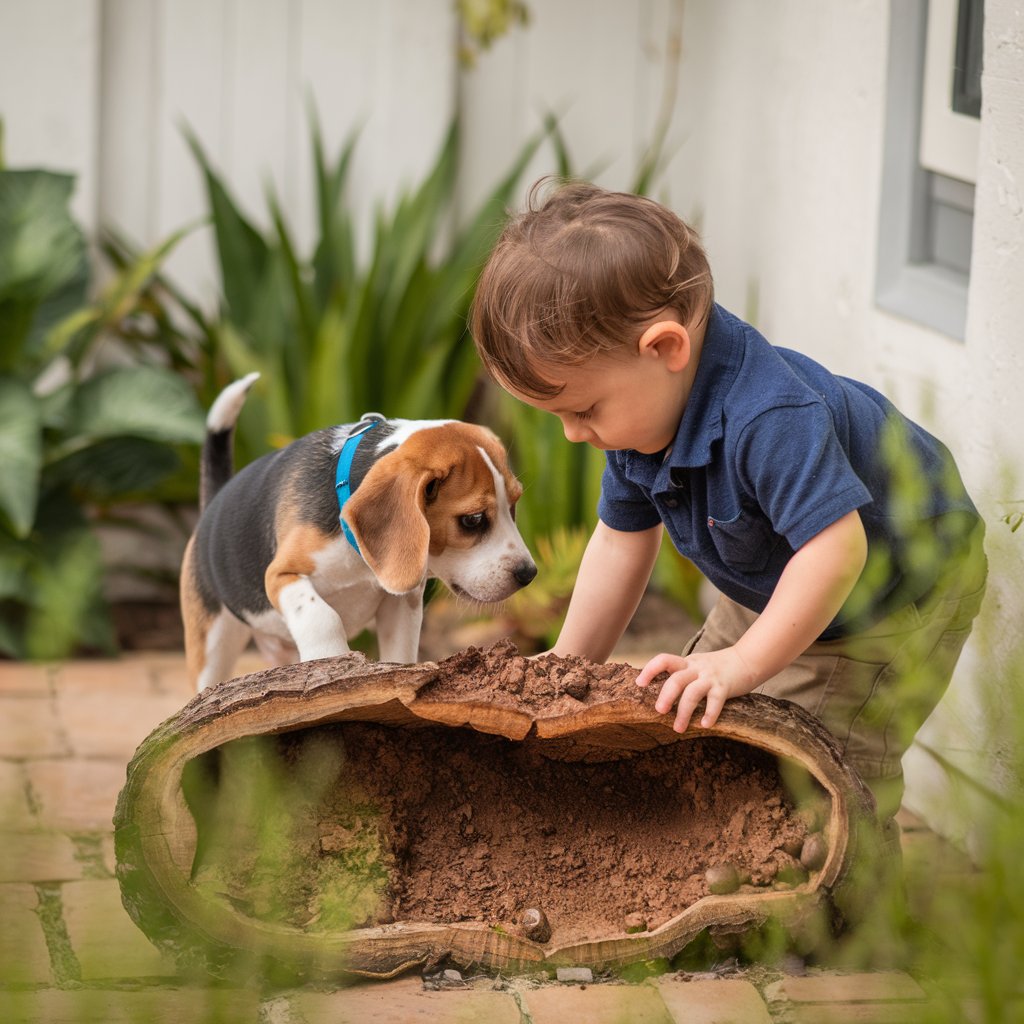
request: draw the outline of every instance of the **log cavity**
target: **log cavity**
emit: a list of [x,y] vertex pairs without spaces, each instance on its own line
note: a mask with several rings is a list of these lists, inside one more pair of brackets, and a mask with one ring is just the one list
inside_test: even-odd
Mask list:
[[509,740],[458,727],[399,728],[361,722],[350,722],[231,742],[188,763],[182,789],[196,822],[198,840],[191,882],[251,917],[317,933],[400,922],[475,922],[516,931],[525,909],[541,909],[551,924],[553,945],[655,929],[711,892],[790,887],[808,879],[799,855],[827,819],[829,797],[804,769],[750,745],[719,737],[692,738],[637,752],[587,746],[585,732],[567,740]]

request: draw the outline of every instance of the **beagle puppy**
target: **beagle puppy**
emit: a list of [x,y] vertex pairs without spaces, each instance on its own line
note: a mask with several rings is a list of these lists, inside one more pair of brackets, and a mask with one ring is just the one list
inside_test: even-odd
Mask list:
[[233,664],[251,637],[273,665],[348,653],[348,639],[375,623],[381,661],[408,663],[417,661],[426,579],[437,576],[457,595],[484,603],[503,600],[533,579],[538,571],[514,523],[514,510],[523,488],[510,471],[503,445],[487,428],[456,421],[413,421],[368,414],[360,422],[316,431],[232,474],[233,430],[246,395],[258,373],[229,384],[210,409],[201,461],[200,518],[185,550],[180,582],[188,674],[198,690],[229,677]]

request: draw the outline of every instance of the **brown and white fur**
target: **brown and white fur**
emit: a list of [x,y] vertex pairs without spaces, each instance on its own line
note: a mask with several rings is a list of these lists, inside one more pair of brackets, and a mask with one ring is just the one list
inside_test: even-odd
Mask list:
[[198,690],[229,677],[235,660],[252,637],[268,660],[278,665],[348,653],[350,637],[375,624],[381,661],[408,663],[417,661],[425,583],[437,576],[456,594],[479,602],[502,601],[534,578],[537,569],[514,523],[514,510],[522,488],[510,471],[501,441],[486,428],[457,421],[383,420],[360,440],[352,467],[352,494],[342,513],[358,544],[358,552],[341,531],[335,476],[340,452],[355,423],[314,432],[232,474],[232,435],[246,392],[258,375],[252,374],[226,387],[209,411],[201,468],[200,519],[186,549],[182,569],[181,598],[188,672]]

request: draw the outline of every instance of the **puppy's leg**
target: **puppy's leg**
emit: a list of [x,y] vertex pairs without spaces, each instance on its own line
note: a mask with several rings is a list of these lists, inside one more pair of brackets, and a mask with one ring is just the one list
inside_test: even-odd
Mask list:
[[251,632],[248,626],[222,606],[218,609],[209,609],[200,596],[194,561],[194,538],[186,545],[181,574],[181,605],[184,633],[186,664],[189,681],[197,691],[229,677],[235,661],[247,643]]
[[337,613],[324,601],[307,577],[293,574],[289,582],[280,577],[276,597],[270,598],[280,612],[297,647],[301,661],[337,656],[350,651],[343,625]]
[[384,661],[410,664],[418,661],[419,643],[423,613],[423,586],[402,595],[385,594],[376,613],[376,627],[380,660]]
[[197,690],[201,691],[208,686],[230,678],[234,664],[246,646],[251,636],[251,628],[223,607],[220,612],[211,620],[204,642],[205,663],[199,671],[196,680]]
[[275,636],[264,633],[254,632],[253,638],[256,646],[262,656],[269,666],[279,667],[294,664],[299,660],[298,652],[294,644]]
[[279,537],[277,553],[266,570],[265,587],[269,600],[282,616],[303,661],[340,655],[350,652],[346,632],[339,616],[317,591],[310,578],[316,568],[316,557],[329,543],[338,543],[310,526],[296,526]]

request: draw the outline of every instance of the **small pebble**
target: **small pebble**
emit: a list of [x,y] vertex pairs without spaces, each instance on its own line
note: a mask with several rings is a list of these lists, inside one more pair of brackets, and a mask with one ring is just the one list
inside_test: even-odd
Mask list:
[[442,976],[445,981],[453,983],[463,983],[463,977],[459,971],[452,969],[445,969]]
[[817,871],[823,866],[827,858],[828,852],[827,844],[821,831],[808,835],[804,842],[800,854],[800,863],[809,871]]
[[529,908],[521,914],[520,925],[523,936],[538,943],[545,943],[550,940],[552,932],[550,924],[543,911],[538,908]]
[[588,984],[593,982],[593,974],[592,970],[588,968],[573,967],[563,968],[556,969],[556,977],[559,982],[583,984]]

